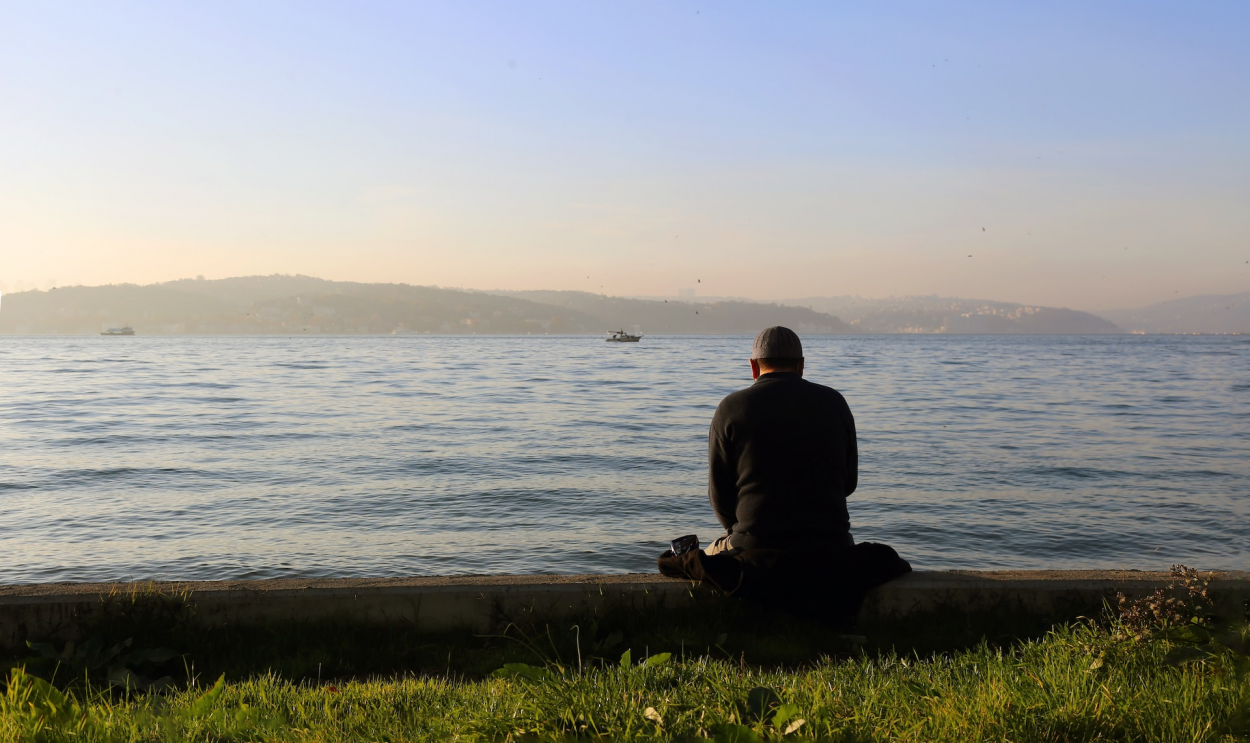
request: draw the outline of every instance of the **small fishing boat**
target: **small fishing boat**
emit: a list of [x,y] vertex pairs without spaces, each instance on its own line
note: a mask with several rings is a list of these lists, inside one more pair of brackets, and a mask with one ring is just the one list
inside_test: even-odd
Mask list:
[[622,330],[616,331],[609,331],[605,340],[608,342],[637,342],[644,336],[641,334],[631,334]]
[[106,330],[101,332],[101,335],[108,336],[135,336],[135,331],[131,326],[127,325],[120,328],[109,328]]

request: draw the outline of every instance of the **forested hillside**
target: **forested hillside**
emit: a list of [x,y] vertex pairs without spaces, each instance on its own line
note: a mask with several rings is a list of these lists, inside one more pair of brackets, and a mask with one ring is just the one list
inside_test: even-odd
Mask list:
[[372,284],[328,281],[311,277],[281,275],[210,280],[182,280],[156,285],[115,285],[20,292],[6,296],[0,309],[0,334],[97,333],[108,327],[132,325],[138,334],[378,334],[403,333],[483,334],[602,333],[615,328],[639,329],[645,333],[753,333],[771,324],[786,324],[807,333],[849,332],[847,326],[835,317],[807,309],[741,302],[687,303],[622,299],[572,292],[489,293],[400,284]]

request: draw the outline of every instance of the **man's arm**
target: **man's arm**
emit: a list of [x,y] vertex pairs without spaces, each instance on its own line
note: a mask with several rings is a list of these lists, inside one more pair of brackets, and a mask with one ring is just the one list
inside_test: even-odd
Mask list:
[[858,452],[855,422],[848,405],[844,401],[845,411],[845,417],[849,438],[847,457],[847,483],[846,496],[850,495],[856,490],[858,479]]
[[738,497],[737,486],[737,468],[729,442],[725,438],[718,424],[719,410],[709,430],[709,467],[708,490],[709,499],[718,520],[729,532],[737,521],[736,510]]

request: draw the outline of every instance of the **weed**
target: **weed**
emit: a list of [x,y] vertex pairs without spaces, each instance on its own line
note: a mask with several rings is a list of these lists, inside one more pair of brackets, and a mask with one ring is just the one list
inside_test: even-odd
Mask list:
[[1172,581],[1165,588],[1157,589],[1149,596],[1133,599],[1117,593],[1118,621],[1124,630],[1136,636],[1141,636],[1170,627],[1181,625],[1193,625],[1206,626],[1212,622],[1214,606],[1209,594],[1210,585],[1215,577],[1214,573],[1201,573],[1197,570],[1183,565],[1173,565],[1170,572]]

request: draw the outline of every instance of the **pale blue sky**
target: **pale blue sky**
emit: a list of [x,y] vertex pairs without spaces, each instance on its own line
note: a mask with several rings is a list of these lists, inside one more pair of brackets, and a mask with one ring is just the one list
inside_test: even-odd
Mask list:
[[617,294],[672,294],[700,278],[703,293],[768,298],[825,294],[947,294],[1098,309],[1142,304],[1179,295],[1250,290],[1250,5],[1242,3],[444,3],[11,3],[0,4],[0,287],[296,272],[335,278],[476,287],[584,289]]

